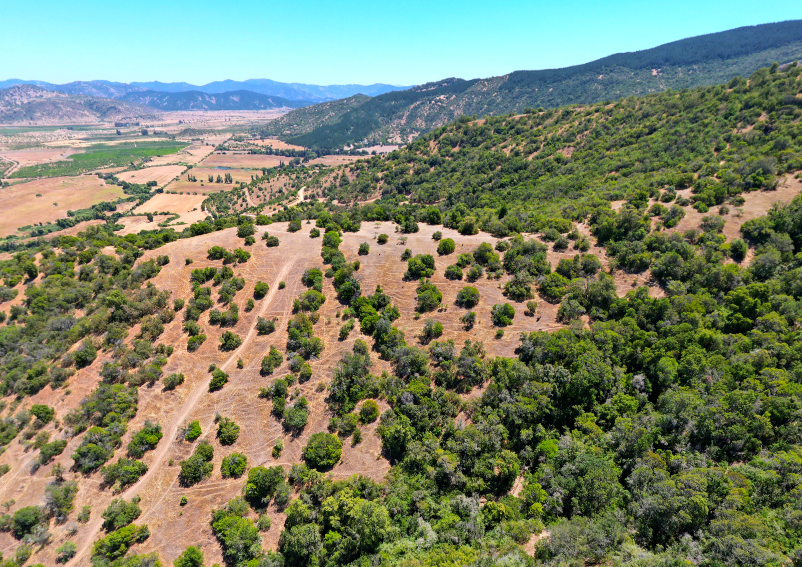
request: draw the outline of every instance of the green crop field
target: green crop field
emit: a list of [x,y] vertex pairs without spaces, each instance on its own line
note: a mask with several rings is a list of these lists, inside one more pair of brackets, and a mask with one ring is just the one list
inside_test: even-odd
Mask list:
[[125,143],[117,146],[97,145],[91,146],[83,153],[71,155],[68,160],[54,162],[23,167],[13,173],[11,177],[16,178],[45,177],[53,177],[79,174],[105,167],[115,167],[124,166],[138,161],[142,158],[173,154],[188,145],[180,142]]

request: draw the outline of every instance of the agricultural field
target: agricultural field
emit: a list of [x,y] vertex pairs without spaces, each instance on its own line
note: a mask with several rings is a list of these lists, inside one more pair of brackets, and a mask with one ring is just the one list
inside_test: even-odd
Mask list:
[[165,193],[161,193],[154,196],[144,203],[132,210],[134,214],[165,212],[177,214],[180,217],[170,224],[183,223],[189,224],[201,221],[205,219],[206,215],[202,210],[202,204],[205,198],[205,195],[189,195]]
[[210,144],[194,144],[184,148],[175,154],[159,156],[151,158],[147,163],[148,166],[152,166],[165,165],[177,163],[183,163],[189,165],[195,165],[201,161],[213,151],[214,145]]
[[168,142],[144,142],[119,144],[115,145],[95,144],[89,145],[80,153],[72,153],[67,159],[48,163],[41,163],[20,168],[15,170],[10,177],[15,178],[48,177],[54,177],[79,174],[103,168],[122,166],[137,162],[143,158],[176,153],[187,144],[179,142]]
[[260,170],[262,168],[266,168],[277,167],[281,162],[286,163],[292,159],[281,156],[238,153],[225,153],[215,152],[200,162],[199,166],[206,168],[225,167]]
[[94,175],[80,175],[82,176],[54,177],[14,184],[0,191],[0,237],[15,233],[17,229],[23,226],[52,222],[67,217],[67,211],[87,208],[102,202],[112,201],[125,196],[120,186],[108,184]]
[[134,170],[117,173],[116,177],[122,181],[126,181],[130,183],[145,184],[150,181],[156,181],[158,187],[163,187],[180,176],[187,168],[182,165],[165,165],[159,166],[146,167]]

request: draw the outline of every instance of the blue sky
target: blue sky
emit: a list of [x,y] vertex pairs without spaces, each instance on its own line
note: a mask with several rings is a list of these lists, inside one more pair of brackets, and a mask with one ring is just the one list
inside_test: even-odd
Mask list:
[[560,2],[510,0],[505,2],[447,1],[304,1],[236,0],[212,2],[205,0],[72,0],[31,0],[23,2],[5,2],[1,13],[5,24],[0,34],[0,79],[13,78],[58,82],[99,79],[122,81],[184,81],[199,84],[225,79],[269,78],[280,81],[331,84],[384,82],[399,85],[411,85],[453,76],[469,79],[503,74],[514,70],[552,68],[582,63],[616,52],[643,49],[682,38],[747,25],[802,18],[802,2],[796,1],[608,1],[564,0]]

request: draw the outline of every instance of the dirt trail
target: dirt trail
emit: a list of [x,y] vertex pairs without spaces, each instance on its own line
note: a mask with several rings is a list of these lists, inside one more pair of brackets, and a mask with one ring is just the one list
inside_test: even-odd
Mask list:
[[[204,394],[208,393],[209,378],[200,383],[185,402],[181,409],[164,429],[165,433],[162,441],[155,450],[153,461],[148,470],[140,479],[118,497],[129,500],[138,494],[162,464],[177,435],[179,428],[199,403]],[[85,539],[74,558],[67,563],[67,567],[88,564],[83,559],[90,550],[103,524],[103,517],[99,517],[80,531]],[[280,281],[285,278],[291,267],[292,263],[285,263],[274,279],[257,315],[262,317],[272,303],[278,289]],[[256,325],[253,325],[239,347],[218,367],[225,371],[237,360],[241,353],[257,333]],[[151,511],[157,508],[158,501],[155,505],[150,507]],[[163,490],[162,497],[167,494],[169,490]],[[138,519],[143,520],[147,514]]]
[[253,201],[252,199],[247,184],[245,187],[245,193],[247,201],[251,207],[255,207],[256,205]]
[[291,207],[298,204],[303,201],[304,201],[304,195],[305,187],[303,187],[299,190],[299,194],[297,199],[291,203],[290,203],[286,206]]

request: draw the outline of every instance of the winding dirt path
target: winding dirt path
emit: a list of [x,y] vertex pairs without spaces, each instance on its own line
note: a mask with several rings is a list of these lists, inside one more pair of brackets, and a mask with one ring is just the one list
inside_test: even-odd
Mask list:
[[[144,475],[134,484],[117,497],[129,500],[138,494],[164,462],[166,456],[177,436],[178,430],[208,391],[209,378],[198,384],[176,415],[164,429],[163,441],[158,446],[154,453],[153,461]],[[67,563],[67,567],[89,564],[84,558],[89,553],[98,533],[102,529],[103,518],[99,516],[94,521],[81,530],[84,540],[73,559]],[[274,279],[257,315],[262,317],[271,304],[278,290],[278,284],[288,273],[292,265],[286,262]],[[241,344],[219,367],[224,371],[234,364],[246,346],[258,332],[253,324]],[[170,490],[163,490],[160,500],[150,507],[151,511],[157,508],[159,503]],[[139,519],[145,519],[147,514]],[[177,476],[173,483],[177,482]]]

